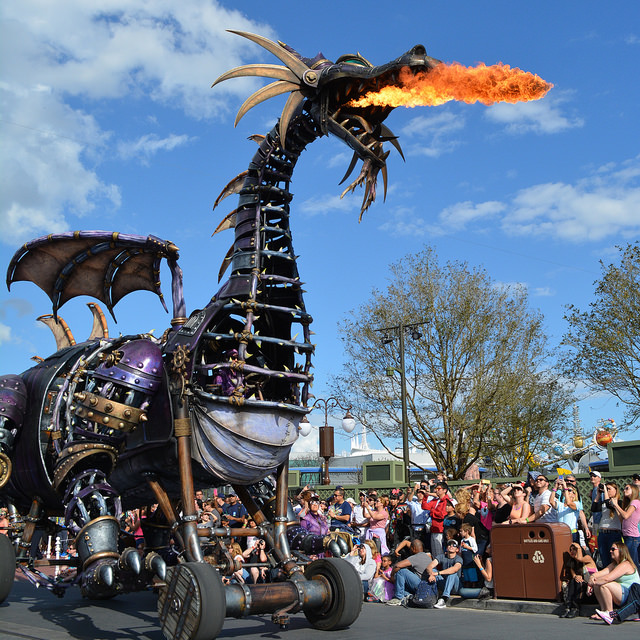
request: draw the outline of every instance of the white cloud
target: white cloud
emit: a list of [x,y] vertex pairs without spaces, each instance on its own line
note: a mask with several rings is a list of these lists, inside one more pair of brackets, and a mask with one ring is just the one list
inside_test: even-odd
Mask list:
[[1,323],[0,324],[0,344],[8,342],[11,340],[11,328],[8,326]]
[[452,139],[452,135],[464,128],[465,124],[465,118],[450,111],[444,110],[432,115],[420,116],[412,119],[401,131],[402,135],[409,141],[407,148],[407,155],[422,155],[430,157],[437,157],[445,153],[451,152],[461,143],[457,140]]
[[141,159],[144,163],[153,155],[160,151],[169,151],[184,145],[194,139],[186,135],[178,135],[172,134],[164,138],[160,138],[155,134],[146,134],[133,141],[123,141],[118,144],[118,150],[120,155],[125,159],[135,157]]
[[0,167],[0,223],[4,225],[1,241],[13,245],[44,233],[67,230],[75,226],[74,217],[119,208],[120,188],[100,177],[99,162],[119,152],[144,159],[161,150],[169,151],[189,141],[185,135],[143,135],[135,142],[118,142],[118,132],[105,131],[102,123],[84,111],[80,105],[100,106],[95,113],[109,113],[108,101],[148,99],[181,110],[192,117],[203,118],[226,112],[229,95],[244,94],[251,79],[224,83],[212,91],[210,84],[221,72],[238,65],[250,50],[254,59],[268,56],[247,40],[224,31],[228,27],[273,36],[269,26],[252,23],[238,11],[224,9],[212,0],[157,0],[141,3],[134,0],[67,0],[55,3],[38,0],[2,3],[2,16],[0,102],[3,116]]
[[513,134],[520,134],[532,132],[540,134],[553,134],[569,129],[583,126],[584,120],[577,116],[567,116],[562,113],[560,106],[567,99],[566,94],[561,94],[554,97],[546,97],[542,100],[510,104],[506,103],[498,103],[487,108],[485,115],[489,120],[505,126],[507,132]]
[[640,220],[637,213],[640,209],[640,156],[621,164],[610,163],[598,168],[590,175],[573,184],[559,183],[547,183],[530,186],[517,192],[510,201],[460,202],[443,209],[438,216],[436,224],[404,225],[401,212],[396,212],[397,220],[386,224],[389,230],[396,228],[404,233],[441,235],[470,229],[483,230],[491,223],[499,225],[508,235],[553,237],[572,242],[594,241],[617,235],[632,237],[640,233]]
[[319,450],[319,446],[318,433],[314,430],[307,436],[300,436],[294,444],[291,451],[291,456],[309,453],[313,453],[317,454]]
[[318,215],[323,215],[334,211],[345,212],[353,212],[360,203],[360,200],[354,200],[359,192],[359,188],[352,194],[346,194],[343,199],[339,195],[327,196],[318,196],[305,200],[300,204],[299,209],[303,214],[312,217]]
[[640,187],[638,179],[640,175],[640,164],[638,158],[620,168],[608,166],[574,184],[556,183],[539,184],[522,190],[517,194],[502,221],[503,228],[507,233],[518,235],[552,236],[573,242],[602,240],[608,236],[637,234],[640,229],[640,220],[637,213],[640,209]]

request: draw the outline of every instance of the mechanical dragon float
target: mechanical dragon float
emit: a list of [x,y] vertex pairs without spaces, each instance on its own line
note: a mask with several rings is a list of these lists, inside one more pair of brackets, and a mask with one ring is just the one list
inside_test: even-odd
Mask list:
[[[226,186],[216,202],[237,194],[238,205],[215,230],[234,229],[235,239],[220,269],[219,281],[230,266],[229,278],[206,306],[187,315],[176,245],[158,238],[99,231],[83,231],[46,236],[27,243],[13,255],[6,282],[32,281],[52,299],[53,315],[42,317],[56,335],[58,351],[21,375],[6,375],[0,379],[0,494],[9,507],[12,536],[0,536],[0,602],[8,596],[14,576],[14,560],[31,581],[61,596],[69,585],[77,583],[88,598],[104,598],[153,586],[158,592],[159,621],[166,638],[185,640],[217,637],[225,617],[271,612],[275,621],[285,625],[289,613],[303,611],[313,626],[325,630],[346,628],[359,617],[363,590],[354,568],[338,557],[309,561],[308,555],[321,552],[332,542],[303,532],[287,501],[288,456],[308,407],[313,345],[289,226],[291,174],[304,147],[323,135],[335,134],[355,152],[345,180],[361,159],[361,172],[345,192],[363,186],[362,214],[376,198],[376,178],[381,171],[386,191],[386,141],[402,152],[394,135],[383,123],[394,106],[353,106],[354,99],[398,84],[399,75],[427,75],[440,65],[420,44],[387,65],[375,66],[359,55],[346,55],[332,63],[321,55],[306,59],[287,46],[250,33],[233,32],[262,46],[285,64],[252,64],[229,70],[213,83],[244,76],[270,77],[275,81],[254,93],[241,107],[236,122],[252,107],[273,96],[290,93],[277,125],[265,136],[251,137],[259,146],[247,169]],[[121,298],[134,290],[153,290],[162,298],[158,272],[164,258],[172,275],[173,320],[160,340],[147,334],[110,338],[101,308],[91,302],[95,325],[88,341],[76,344],[57,310],[73,296],[90,295],[105,304],[110,313]],[[217,528],[205,537],[197,527],[194,494],[196,489],[231,484],[257,524],[255,529]],[[279,581],[265,585],[223,585],[221,578],[237,569],[225,543],[230,536],[263,535],[269,545],[269,564],[278,571]],[[61,577],[53,578],[28,554],[35,532],[52,527],[52,515],[61,518],[75,537],[78,559]],[[141,555],[120,528],[122,510],[136,508],[158,502],[154,516],[143,521],[145,548]]]

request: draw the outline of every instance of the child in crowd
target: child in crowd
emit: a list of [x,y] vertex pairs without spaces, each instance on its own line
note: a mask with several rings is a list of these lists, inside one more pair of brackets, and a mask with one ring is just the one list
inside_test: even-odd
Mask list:
[[394,597],[395,589],[394,580],[392,576],[392,557],[386,553],[382,558],[380,567],[379,567],[371,584],[370,591],[377,601],[386,602]]

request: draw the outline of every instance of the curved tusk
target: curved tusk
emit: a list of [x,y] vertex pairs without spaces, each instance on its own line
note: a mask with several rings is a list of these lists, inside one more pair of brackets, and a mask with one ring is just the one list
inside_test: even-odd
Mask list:
[[237,114],[234,124],[236,126],[244,115],[252,108],[258,104],[268,99],[284,93],[295,91],[299,89],[300,85],[284,81],[276,81],[265,86],[252,94],[243,104]]

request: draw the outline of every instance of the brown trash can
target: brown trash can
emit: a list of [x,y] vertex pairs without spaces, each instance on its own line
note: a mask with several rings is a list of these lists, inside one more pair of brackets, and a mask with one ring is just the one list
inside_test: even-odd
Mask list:
[[569,526],[563,523],[535,523],[494,526],[491,531],[492,556],[495,593],[497,597],[516,599],[556,600],[561,590],[560,576],[563,564],[563,554],[567,552],[572,541],[572,535]]

